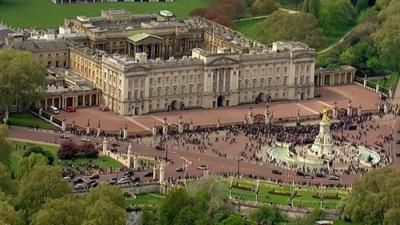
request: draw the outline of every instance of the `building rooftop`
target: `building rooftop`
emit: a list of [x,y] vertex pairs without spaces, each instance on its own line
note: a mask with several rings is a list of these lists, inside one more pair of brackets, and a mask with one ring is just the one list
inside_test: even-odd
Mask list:
[[17,50],[30,51],[35,52],[33,51],[50,50],[58,50],[67,49],[68,45],[65,41],[61,40],[54,40],[50,41],[42,40],[29,40],[27,41],[19,42],[12,45],[11,49],[12,48]]
[[138,42],[147,38],[151,38],[149,37],[155,38],[160,40],[164,40],[161,37],[154,35],[146,33],[138,33],[133,35],[132,35],[128,37],[128,40],[135,42]]

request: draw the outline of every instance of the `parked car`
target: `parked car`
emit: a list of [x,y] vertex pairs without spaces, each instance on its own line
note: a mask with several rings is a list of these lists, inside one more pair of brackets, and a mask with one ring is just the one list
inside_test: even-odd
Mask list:
[[85,182],[85,180],[81,178],[77,178],[77,179],[73,181],[74,186],[76,184],[80,184]]
[[87,184],[87,185],[89,188],[96,187],[98,184],[99,183],[95,180],[90,180]]
[[61,133],[60,136],[60,138],[65,139],[70,139],[70,135],[65,133]]
[[208,166],[206,165],[201,165],[196,168],[199,170],[207,170],[208,168]]
[[87,187],[85,184],[81,183],[74,185],[74,187],[73,187],[75,191],[85,191]]
[[70,106],[69,106],[64,109],[67,113],[77,112],[76,111],[76,109],[74,107]]
[[299,176],[304,176],[305,175],[304,172],[299,170],[300,171],[298,171],[295,173]]
[[58,108],[54,106],[50,106],[49,109],[49,111],[53,114],[59,114],[59,109]]
[[89,179],[91,180],[95,180],[100,179],[100,178],[99,174],[94,174],[96,175],[92,175]]
[[118,180],[117,183],[118,184],[120,185],[124,184],[128,184],[130,182],[129,179],[125,178],[122,178]]
[[341,178],[339,176],[335,175],[329,175],[328,178],[330,180],[341,180]]
[[114,177],[108,180],[108,184],[113,185],[117,183],[118,179],[117,177]]
[[128,171],[124,173],[124,176],[128,178],[132,177],[133,175],[134,177],[134,172],[132,171]]
[[153,172],[151,171],[146,173],[145,172],[144,177],[149,177],[153,176]]
[[92,141],[88,138],[84,138],[86,137],[79,139],[83,142],[90,142]]
[[176,167],[176,172],[183,172],[184,170],[184,168],[182,167],[178,167],[177,169]]
[[275,169],[271,171],[273,172],[271,173],[278,175],[282,175],[282,172],[279,170]]
[[324,178],[327,176],[323,173],[316,173],[316,175],[315,176],[319,178]]
[[304,179],[314,179],[314,177],[313,176],[308,174],[304,174]]
[[138,177],[134,177],[129,180],[134,183],[139,183],[140,182],[140,178]]
[[70,182],[72,180],[71,177],[67,176],[62,178],[64,179],[64,180],[68,182]]
[[396,144],[400,144],[400,140],[398,140],[397,139]]

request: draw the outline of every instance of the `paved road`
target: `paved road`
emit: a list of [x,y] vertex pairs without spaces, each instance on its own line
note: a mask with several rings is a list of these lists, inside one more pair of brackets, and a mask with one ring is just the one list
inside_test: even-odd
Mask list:
[[[185,150],[185,148],[177,149],[172,148],[168,150],[168,157],[171,162],[166,169],[166,178],[181,178],[184,174],[180,172],[176,172],[176,168],[185,164],[188,160],[190,163],[187,173],[190,176],[202,176],[205,171],[197,170],[197,166],[205,164],[209,166],[211,174],[222,172],[236,174],[237,168],[237,158],[239,153],[243,146],[245,139],[239,140],[239,144],[235,146],[229,146],[223,145],[219,146],[219,150],[228,153],[228,157],[222,158],[211,152],[200,153],[196,151]],[[295,176],[293,171],[283,170],[283,175],[272,174],[273,166],[269,165],[261,165],[251,161],[240,161],[239,166],[241,175],[256,175],[267,180],[279,180],[283,182],[289,183],[293,180],[297,182],[333,184],[351,184],[357,175],[344,175],[341,182],[324,179],[305,180],[301,177]],[[30,129],[12,127],[9,135],[11,138],[26,139],[31,141],[58,144],[65,140],[60,138],[58,134],[51,132],[34,131]],[[400,127],[399,117],[395,119],[381,121],[379,130],[369,132],[364,141],[369,145],[374,146],[374,143],[380,133],[386,135],[390,133],[393,126],[395,140],[400,140],[400,134],[396,132]],[[139,144],[133,144],[133,152],[137,154],[161,158],[165,156],[165,152],[157,150],[151,147],[146,147]],[[128,142],[119,142],[118,151],[123,152],[127,150]],[[400,168],[400,158],[395,158],[393,168]],[[399,145],[394,144],[393,152],[398,152]],[[100,144],[102,139],[93,138],[93,142]],[[350,131],[349,135],[354,135],[359,131]],[[73,137],[73,140],[78,142],[80,141],[78,137]],[[390,149],[389,144],[385,144],[384,149]]]

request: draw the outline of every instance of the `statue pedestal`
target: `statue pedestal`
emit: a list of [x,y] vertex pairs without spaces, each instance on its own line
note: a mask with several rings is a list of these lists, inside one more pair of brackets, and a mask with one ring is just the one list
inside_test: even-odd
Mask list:
[[330,125],[331,125],[330,121],[324,121],[324,120],[320,122],[320,129],[319,133],[314,142],[310,150],[320,156],[323,155],[328,155],[332,154],[333,146],[332,137],[330,129]]

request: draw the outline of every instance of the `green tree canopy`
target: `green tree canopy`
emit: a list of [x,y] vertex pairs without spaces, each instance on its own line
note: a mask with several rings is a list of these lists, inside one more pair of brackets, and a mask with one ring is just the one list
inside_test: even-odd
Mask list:
[[275,0],[256,0],[252,3],[251,10],[252,14],[255,15],[265,15],[270,14],[278,9],[278,5]]
[[281,221],[283,220],[283,219],[278,208],[264,205],[266,206],[263,206],[259,208],[259,209],[251,213],[250,216],[251,221],[255,222],[258,225],[276,224]]
[[236,214],[232,214],[227,218],[218,223],[218,225],[245,225],[245,221],[242,219],[240,215]]
[[21,179],[26,175],[28,174],[37,167],[41,166],[48,165],[48,159],[44,156],[42,154],[34,153],[33,153],[28,156],[28,157],[23,159],[17,169],[15,173],[16,178],[20,180]]
[[26,176],[24,176],[20,183],[20,189],[16,200],[16,204],[17,208],[23,211],[26,220],[29,221],[30,217],[35,213],[49,200],[62,197],[71,192],[68,184],[62,179],[61,173],[61,169],[55,167],[47,166],[41,166],[36,168]]
[[265,19],[264,21],[259,23],[259,35],[262,39],[263,42],[269,44],[275,41],[300,41],[308,44],[312,47],[317,48],[321,46],[324,42],[322,34],[317,24],[315,17],[310,14],[301,13],[297,14],[289,14],[284,12],[276,11]]
[[360,224],[371,225],[389,224],[394,225],[400,224],[399,216],[400,214],[400,195],[398,194],[400,191],[400,173],[390,168],[386,168],[382,169],[377,169],[364,175],[353,184],[353,189],[345,205],[345,215],[353,221]]
[[90,190],[86,197],[87,199],[88,204],[93,204],[97,201],[101,199],[108,201],[113,203],[119,207],[124,208],[126,208],[126,202],[124,197],[123,196],[121,189],[117,187],[109,185],[100,185],[95,188]]
[[[4,192],[6,194],[16,194],[17,189],[16,186],[17,186],[15,181],[12,179],[11,174],[7,167],[0,163],[0,192]],[[0,199],[1,201],[1,197]]]
[[98,200],[93,204],[89,204],[87,208],[85,213],[86,215],[83,225],[126,225],[127,219],[128,218],[126,210],[124,208],[120,207],[113,202],[110,202],[108,198],[103,198]]
[[356,16],[354,7],[349,0],[326,0],[322,2],[319,18],[319,22],[325,33],[329,31],[343,30],[354,25]]
[[68,195],[61,198],[49,200],[38,212],[34,214],[32,220],[31,225],[56,225],[60,224],[67,225],[76,225],[81,223],[85,216],[85,208],[86,204],[82,198],[70,195]]
[[32,54],[28,52],[9,50],[0,52],[0,110],[7,111],[11,105],[15,104],[19,107],[27,106],[43,97],[43,95],[46,85],[46,68],[33,58]]
[[303,12],[312,14],[314,16],[317,18],[319,17],[319,14],[321,5],[320,0],[305,0],[303,3]]
[[20,213],[16,212],[12,206],[8,203],[3,201],[0,201],[0,224],[17,225],[21,225],[22,223],[22,218]]
[[2,124],[0,124],[0,163],[8,167],[10,165],[10,161],[9,159],[12,151],[11,147],[8,142],[6,138],[8,134],[8,130],[6,126]]
[[[394,71],[399,72],[400,70],[400,52],[397,50],[400,49],[400,38],[399,40],[400,34],[400,14],[395,14],[387,17],[380,28],[375,32],[374,36],[375,42],[377,46],[379,51],[379,55],[383,58],[383,62],[387,65],[386,66]],[[389,8],[393,4],[390,4]]]

